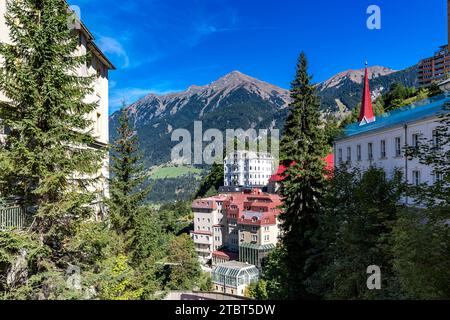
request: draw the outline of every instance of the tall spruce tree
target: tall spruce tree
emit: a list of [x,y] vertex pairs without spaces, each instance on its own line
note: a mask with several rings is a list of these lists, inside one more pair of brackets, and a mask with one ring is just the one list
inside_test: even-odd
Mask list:
[[118,136],[112,147],[113,151],[112,155],[110,192],[111,194],[110,202],[111,218],[114,228],[120,233],[126,236],[129,241],[132,241],[133,235],[136,228],[136,220],[141,206],[149,193],[149,187],[144,186],[145,179],[144,168],[142,161],[142,156],[138,150],[137,138],[129,123],[128,110],[123,106],[119,119]]
[[286,173],[286,177],[281,186],[281,193],[284,198],[283,212],[280,217],[282,222],[282,244],[286,251],[285,259],[287,274],[285,278],[287,290],[286,298],[290,299],[305,298],[314,298],[305,288],[305,280],[315,271],[315,267],[310,258],[314,255],[311,239],[318,225],[318,216],[325,186],[325,164],[323,159],[329,151],[324,127],[320,116],[319,103],[307,69],[308,65],[305,54],[301,53],[297,65],[295,79],[292,83],[291,92],[292,102],[290,106],[290,113],[287,119],[280,147],[281,160],[289,164],[295,160],[295,165],[290,166]]
[[92,130],[93,124],[88,115],[97,108],[97,102],[87,102],[86,98],[93,92],[93,76],[78,76],[82,65],[88,62],[88,56],[78,54],[79,34],[78,30],[71,30],[68,23],[70,16],[66,0],[22,0],[7,2],[6,21],[9,31],[11,42],[0,44],[0,90],[9,100],[0,104],[0,118],[8,129],[5,143],[0,147],[1,159],[7,159],[5,166],[8,170],[0,172],[3,193],[7,196],[21,197],[26,207],[37,209],[33,229],[38,232],[42,243],[48,245],[54,257],[62,257],[67,238],[73,235],[77,223],[92,213],[90,204],[99,195],[94,191],[100,177],[99,173],[105,153],[101,150],[93,147],[95,140]]

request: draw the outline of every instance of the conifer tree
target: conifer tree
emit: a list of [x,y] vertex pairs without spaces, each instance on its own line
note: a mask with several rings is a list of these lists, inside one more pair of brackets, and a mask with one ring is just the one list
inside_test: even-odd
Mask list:
[[214,162],[207,176],[203,180],[200,185],[195,195],[195,198],[199,198],[212,195],[217,194],[219,187],[223,185],[224,181],[224,170],[223,165],[216,162]]
[[7,98],[7,102],[0,103],[0,118],[8,129],[5,143],[0,147],[1,159],[7,159],[5,166],[9,169],[1,172],[2,192],[7,196],[21,197],[25,207],[35,209],[35,220],[32,228],[39,233],[42,244],[46,244],[52,249],[53,257],[60,257],[63,251],[66,238],[72,236],[77,223],[92,213],[90,204],[99,197],[95,187],[101,177],[99,173],[105,153],[101,149],[92,147],[96,143],[92,130],[93,124],[88,115],[97,108],[97,102],[88,102],[86,98],[93,92],[93,76],[79,76],[78,72],[88,60],[88,56],[77,53],[79,45],[79,31],[71,29],[68,23],[70,16],[66,0],[23,0],[7,2],[6,21],[9,31],[11,42],[0,44],[0,90]]
[[111,169],[112,179],[111,177],[110,191],[111,195],[110,202],[111,219],[114,227],[120,234],[126,235],[128,240],[132,241],[134,231],[137,217],[142,204],[149,194],[149,188],[144,186],[145,179],[144,168],[142,161],[142,156],[138,150],[138,146],[137,137],[129,124],[128,113],[124,105],[119,118],[118,136],[112,147],[113,151]]
[[284,280],[289,284],[286,296],[288,299],[305,298],[312,298],[306,290],[304,282],[314,270],[314,265],[309,262],[313,247],[311,243],[311,238],[317,227],[320,204],[325,186],[325,164],[323,160],[328,151],[328,146],[325,131],[320,115],[318,98],[316,96],[314,87],[310,82],[312,77],[308,74],[306,57],[303,52],[299,58],[297,66],[295,79],[292,83],[291,92],[292,102],[290,106],[290,113],[286,121],[280,152],[282,161],[289,165],[293,160],[296,164],[291,166],[286,173],[286,177],[281,186],[281,193],[284,198],[283,212],[280,217],[282,222],[282,244],[286,251],[286,264],[287,274]]

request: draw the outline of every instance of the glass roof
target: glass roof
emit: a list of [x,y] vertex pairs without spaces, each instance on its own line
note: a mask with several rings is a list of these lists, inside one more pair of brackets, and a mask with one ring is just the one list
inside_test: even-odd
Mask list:
[[231,261],[218,265],[213,271],[214,274],[219,274],[223,276],[228,276],[235,277],[244,275],[244,273],[246,273],[250,275],[258,275],[259,273],[258,269],[253,265],[235,261]]
[[356,122],[345,127],[344,132],[344,136],[336,140],[343,139],[376,130],[393,126],[406,124],[410,122],[435,116],[449,112],[443,108],[443,107],[450,102],[450,95],[442,94],[431,98],[419,101],[411,105],[403,107],[394,111],[377,116],[375,121],[361,126]]
[[270,250],[275,248],[275,245],[273,244],[269,244],[259,245],[252,243],[241,243],[239,246],[243,248],[257,249],[260,250]]

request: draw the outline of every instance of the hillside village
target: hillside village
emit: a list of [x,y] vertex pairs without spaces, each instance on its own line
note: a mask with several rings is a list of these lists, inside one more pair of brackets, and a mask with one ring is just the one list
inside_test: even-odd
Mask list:
[[[29,3],[31,19],[17,2],[0,2],[0,170],[0,299],[43,300],[75,299],[84,300],[143,300],[179,298],[195,299],[319,300],[350,299],[449,299],[450,231],[450,169],[447,155],[450,142],[450,0],[448,4],[449,44],[438,48],[432,57],[422,59],[415,67],[400,71],[378,66],[343,72],[319,84],[311,82],[307,56],[303,51],[298,58],[291,90],[286,90],[235,71],[206,86],[193,86],[183,92],[160,95],[151,94],[109,116],[109,73],[117,69],[97,45],[94,36],[80,20],[76,29],[68,29],[65,18],[73,17],[64,0],[45,0],[43,8]],[[183,128],[189,133],[201,119],[207,128],[222,131],[231,126],[254,129],[277,128],[283,133],[279,141],[270,141],[271,148],[281,147],[279,152],[252,150],[237,143],[212,165],[172,169],[169,159],[174,140],[170,137],[175,128]],[[163,201],[154,201],[158,187],[167,194],[163,181],[183,176],[187,181]]]

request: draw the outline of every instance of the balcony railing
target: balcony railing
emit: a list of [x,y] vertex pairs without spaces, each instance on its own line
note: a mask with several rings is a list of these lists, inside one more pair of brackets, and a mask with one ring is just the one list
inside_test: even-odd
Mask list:
[[21,230],[26,228],[29,224],[29,216],[26,209],[20,206],[16,205],[6,205],[4,206],[0,206],[0,231],[5,231],[13,229],[17,229]]

